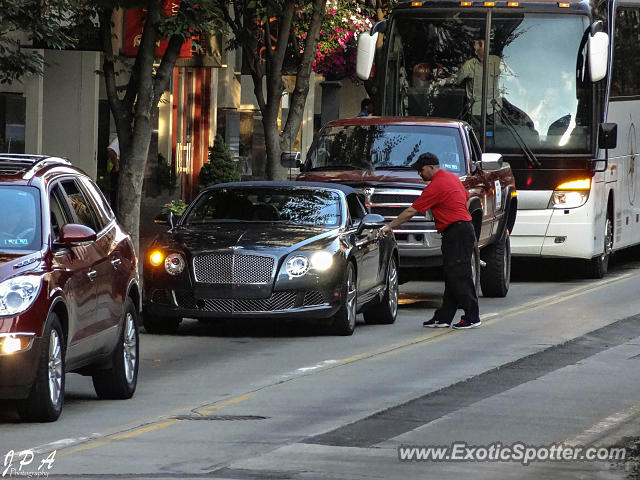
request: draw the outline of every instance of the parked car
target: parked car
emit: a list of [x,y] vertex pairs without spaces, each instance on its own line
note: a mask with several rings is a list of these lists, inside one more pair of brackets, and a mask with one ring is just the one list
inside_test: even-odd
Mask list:
[[283,319],[315,319],[331,324],[335,334],[350,335],[354,332],[357,312],[362,311],[367,322],[392,324],[396,319],[398,300],[397,267],[397,250],[394,238],[381,236],[379,230],[385,224],[381,215],[369,214],[352,188],[338,185],[294,182],[237,182],[208,187],[195,198],[174,226],[172,215],[158,217],[157,222],[169,223],[171,229],[154,240],[144,258],[144,284],[143,323],[147,332],[171,332],[176,330],[183,317],[201,318],[268,317]]
[[[482,153],[472,128],[464,121],[422,117],[358,117],[327,123],[310,147],[298,179],[304,181],[340,183],[351,186],[364,196],[370,211],[384,216],[387,221],[391,221],[420,195],[425,186],[410,166],[420,154],[429,151],[438,155],[441,167],[458,175],[471,196],[469,207],[480,250],[473,258],[474,278],[485,296],[505,297],[509,289],[511,257],[509,234],[516,220],[517,198],[513,173],[500,154]],[[400,253],[400,277],[411,278],[412,271],[420,271],[426,267],[441,265],[441,237],[436,231],[431,213],[427,212],[424,216],[418,215],[394,230]],[[283,156],[282,163],[289,165],[292,160]],[[487,265],[480,269],[481,260]]]
[[13,399],[21,419],[35,421],[55,421],[63,409],[66,371],[92,376],[98,398],[121,399],[132,397],[136,388],[138,371],[138,317],[140,298],[136,255],[129,235],[119,226],[111,209],[98,188],[88,176],[65,160],[48,156],[0,154],[0,203],[3,209],[3,220],[0,224],[0,399]]

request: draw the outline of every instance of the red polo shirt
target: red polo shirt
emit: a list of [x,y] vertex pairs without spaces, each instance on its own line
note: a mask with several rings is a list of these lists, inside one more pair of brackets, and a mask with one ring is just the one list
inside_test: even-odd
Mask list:
[[439,234],[453,223],[459,221],[471,221],[471,216],[467,207],[467,202],[470,196],[458,176],[440,168],[434,175],[430,183],[426,186],[418,199],[416,199],[412,205],[413,208],[424,214],[430,208]]

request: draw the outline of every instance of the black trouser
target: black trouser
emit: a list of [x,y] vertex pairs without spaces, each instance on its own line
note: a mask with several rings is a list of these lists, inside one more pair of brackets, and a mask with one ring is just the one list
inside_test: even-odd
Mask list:
[[439,322],[451,323],[458,308],[464,309],[465,318],[472,323],[479,321],[479,311],[477,295],[473,280],[471,264],[473,251],[476,243],[475,233],[472,223],[467,221],[459,221],[449,226],[442,234],[442,250],[445,287],[442,305],[435,313],[434,318]]

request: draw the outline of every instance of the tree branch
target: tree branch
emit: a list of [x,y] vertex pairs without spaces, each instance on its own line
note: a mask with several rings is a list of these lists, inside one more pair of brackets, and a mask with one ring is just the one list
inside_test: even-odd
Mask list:
[[118,99],[114,61],[114,55],[112,45],[112,39],[111,20],[113,12],[113,8],[104,8],[99,11],[99,32],[102,49],[104,53],[103,70],[107,92],[108,101],[116,123],[116,127],[120,141],[126,144],[129,140],[127,133],[130,122],[130,112],[125,109],[121,100]]
[[290,108],[288,117],[282,131],[281,140],[289,143],[290,138],[296,135],[301,123],[301,120],[310,86],[309,82],[309,78],[312,67],[312,63],[315,56],[322,23],[326,10],[326,0],[313,0],[313,8],[311,21],[305,44],[304,52],[300,63],[298,66],[295,86],[290,101]]

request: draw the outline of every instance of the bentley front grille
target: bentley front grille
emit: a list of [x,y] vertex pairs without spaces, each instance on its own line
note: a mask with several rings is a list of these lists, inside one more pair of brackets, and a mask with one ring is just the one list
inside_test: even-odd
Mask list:
[[273,257],[253,255],[241,255],[230,253],[217,253],[197,256],[193,261],[194,275],[196,282],[216,284],[265,284],[271,281],[275,262]]
[[186,292],[176,291],[176,297],[179,307],[187,309],[196,309],[206,312],[229,313],[266,312],[278,311],[291,309],[295,307],[297,292],[293,291],[278,291],[273,293],[269,298],[263,299],[240,299],[218,298],[209,298],[198,301],[190,293]]
[[325,303],[324,295],[318,291],[306,291],[304,297],[303,306],[314,306],[321,305]]

